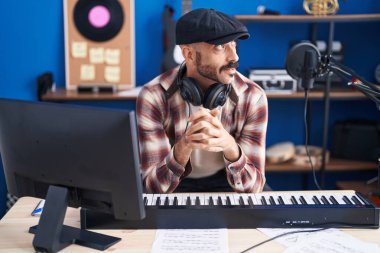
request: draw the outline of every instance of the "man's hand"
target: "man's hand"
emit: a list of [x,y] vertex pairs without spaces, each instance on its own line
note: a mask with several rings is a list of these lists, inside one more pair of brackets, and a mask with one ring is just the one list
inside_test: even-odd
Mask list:
[[232,162],[237,160],[240,156],[240,150],[234,138],[225,130],[217,116],[221,113],[219,109],[215,109],[211,111],[204,108],[202,108],[194,114],[189,118],[189,122],[190,126],[185,134],[185,139],[188,147],[192,149],[200,149],[209,151],[214,152],[223,152],[226,159]]

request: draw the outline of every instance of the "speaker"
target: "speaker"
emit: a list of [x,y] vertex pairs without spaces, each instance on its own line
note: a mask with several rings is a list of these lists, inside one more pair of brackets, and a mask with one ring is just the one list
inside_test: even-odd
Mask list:
[[374,121],[362,119],[352,119],[348,120],[335,122],[332,150],[332,156],[336,158],[355,160],[368,161],[377,162],[380,157],[380,121]]
[[41,101],[42,96],[48,92],[46,91],[52,90],[54,87],[54,83],[53,74],[50,72],[45,72],[37,77],[37,96],[39,101]]
[[182,64],[178,72],[176,84],[180,90],[180,94],[185,101],[190,103],[195,106],[203,105],[203,107],[211,110],[219,106],[223,106],[224,105],[231,90],[231,84],[213,83],[204,93],[197,82],[194,78],[190,77],[184,77],[185,72],[186,68],[185,64]]
[[66,80],[66,88],[70,90],[80,90],[84,88],[92,88],[101,87],[105,89],[108,87],[113,90],[129,89],[135,87],[135,66],[134,23],[134,0],[64,0],[65,48]]

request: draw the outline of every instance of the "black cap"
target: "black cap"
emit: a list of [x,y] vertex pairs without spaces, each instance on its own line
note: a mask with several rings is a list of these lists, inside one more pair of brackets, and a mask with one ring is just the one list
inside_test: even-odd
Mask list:
[[216,45],[224,44],[237,39],[246,39],[250,36],[246,27],[240,22],[234,18],[228,15],[213,9],[195,9],[182,16],[178,21],[176,25],[176,44],[180,45],[201,42],[205,42]]

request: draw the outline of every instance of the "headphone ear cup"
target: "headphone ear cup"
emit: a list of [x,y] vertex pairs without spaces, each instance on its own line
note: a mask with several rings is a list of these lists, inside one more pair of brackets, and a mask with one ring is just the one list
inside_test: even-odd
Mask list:
[[203,106],[206,108],[211,110],[219,106],[223,106],[226,101],[227,97],[226,91],[227,87],[226,85],[219,83],[215,83],[209,87],[206,92],[204,96]]
[[201,89],[198,85],[195,79],[194,79],[190,77],[185,77],[181,80],[181,84],[179,86],[181,95],[184,100],[189,102],[195,106],[199,106],[202,104],[203,98],[203,93]]

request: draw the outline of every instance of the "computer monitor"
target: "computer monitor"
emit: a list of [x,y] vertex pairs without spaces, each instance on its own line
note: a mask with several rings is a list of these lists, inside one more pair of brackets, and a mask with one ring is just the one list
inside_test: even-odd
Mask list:
[[57,251],[73,242],[99,249],[104,249],[121,239],[110,237],[83,230],[62,225],[67,206],[82,207],[112,214],[116,219],[129,220],[142,219],[145,215],[142,197],[142,183],[139,170],[138,145],[134,112],[130,111],[106,108],[92,107],[54,103],[23,101],[8,99],[0,99],[0,149],[8,191],[15,196],[32,196],[40,198],[46,198],[45,205],[38,226],[32,227],[30,231],[36,234],[33,241],[33,245],[37,251]]

